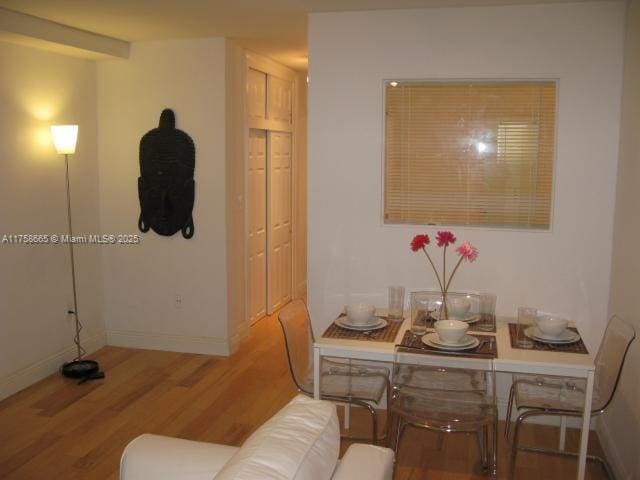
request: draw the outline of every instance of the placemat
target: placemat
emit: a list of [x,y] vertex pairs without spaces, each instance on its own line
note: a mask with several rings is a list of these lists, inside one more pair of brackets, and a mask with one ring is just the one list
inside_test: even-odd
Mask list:
[[422,336],[418,335],[414,335],[411,331],[407,331],[404,335],[402,341],[398,346],[424,351],[425,353],[450,356],[476,357],[487,358],[497,358],[497,343],[493,335],[485,335],[470,333],[470,335],[479,339],[481,343],[473,349],[465,350],[450,351],[438,349],[422,343]]
[[[579,341],[569,344],[550,344],[532,340],[533,344],[532,348],[521,347],[517,345],[518,328],[517,324],[509,323],[509,330],[511,347],[514,348],[528,350],[551,351],[570,353],[588,354],[588,351],[581,337]],[[578,332],[576,328],[569,327],[570,331]],[[520,338],[524,338],[524,330],[520,334]]]
[[378,330],[366,331],[356,331],[347,329],[340,327],[333,323],[329,326],[323,334],[322,337],[327,338],[342,339],[387,342],[394,342],[397,335],[403,322],[394,322],[387,319],[388,325],[384,328]]

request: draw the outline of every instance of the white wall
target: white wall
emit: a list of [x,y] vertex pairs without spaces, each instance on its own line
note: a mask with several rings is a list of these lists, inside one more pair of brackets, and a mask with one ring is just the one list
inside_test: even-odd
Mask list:
[[[79,136],[76,153],[70,157],[70,171],[74,228],[76,234],[94,234],[99,232],[97,142],[96,137],[96,74],[94,62],[55,54],[20,46],[0,43],[0,123],[0,234],[59,234],[67,232],[67,220],[64,157],[56,153],[51,141],[49,125],[61,123],[79,123]],[[72,297],[69,254],[67,245],[14,245],[2,243],[0,250],[0,398],[7,396],[56,371],[63,362],[74,358],[74,320],[66,312],[72,305]],[[102,316],[102,293],[100,251],[98,246],[77,245],[76,250],[78,309],[84,328],[80,339],[89,354],[104,344],[104,324]]]
[[[101,62],[98,66],[98,107],[101,217],[103,233],[138,233],[142,239],[140,246],[114,246],[105,249],[103,258],[108,342],[115,345],[216,354],[228,354],[226,242],[225,225],[225,115],[225,40],[221,38],[137,43],[132,45],[129,60]],[[139,212],[137,181],[139,174],[139,140],[146,132],[157,126],[163,108],[172,108],[176,116],[176,127],[191,135],[196,147],[196,196],[194,208],[195,236],[188,241],[179,234],[163,238],[152,231],[142,234],[137,227]],[[180,308],[176,308],[176,295],[182,299]]]
[[295,196],[294,211],[295,246],[294,257],[294,297],[306,299],[307,291],[307,199],[308,195],[307,188],[307,137],[308,133],[307,124],[307,94],[306,71],[296,73],[295,88],[296,97],[294,101],[295,119],[294,156],[294,192]]
[[[640,83],[640,1],[634,0],[629,3],[625,47],[625,57],[622,120],[613,249],[614,248],[609,309],[611,314],[616,313],[635,326],[636,332],[640,336],[640,299],[637,289],[640,277],[640,260],[636,253],[638,239],[640,235],[640,219],[638,215],[640,208],[640,142],[638,134],[640,130],[640,93],[637,88]],[[618,479],[627,480],[640,478],[640,460],[638,456],[638,442],[640,438],[640,384],[637,379],[640,374],[640,340],[636,339],[630,348],[617,393],[610,408],[599,425],[600,436],[604,441],[608,459],[613,460]]]
[[309,301],[315,329],[321,332],[344,304],[364,297],[384,306],[387,285],[400,284],[412,289],[436,285],[424,258],[409,251],[408,243],[414,234],[424,231],[435,234],[436,228],[382,226],[382,168],[383,80],[391,78],[559,78],[559,104],[553,228],[550,233],[463,228],[453,228],[460,240],[469,240],[481,250],[478,262],[461,268],[452,287],[457,289],[486,290],[498,293],[498,313],[511,315],[519,305],[533,305],[545,310],[564,313],[576,321],[591,350],[596,348],[606,321],[609,290],[612,226],[619,130],[624,4],[616,2],[312,14],[309,23],[310,72],[309,95],[309,234]]

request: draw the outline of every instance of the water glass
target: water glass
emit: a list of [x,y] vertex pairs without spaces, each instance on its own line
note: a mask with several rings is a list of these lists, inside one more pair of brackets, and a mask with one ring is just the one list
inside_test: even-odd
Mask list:
[[428,325],[430,321],[430,315],[434,308],[433,297],[434,296],[418,292],[414,292],[410,294],[411,320],[411,332],[415,335],[422,336],[426,334]]
[[388,305],[388,316],[389,320],[394,321],[402,321],[403,317],[405,290],[404,286],[389,286]]
[[536,308],[528,307],[519,307],[517,313],[518,313],[517,324],[517,345],[522,348],[533,348],[533,341],[524,334],[524,331],[529,327],[536,324],[535,323],[538,313]]
[[475,328],[481,331],[495,331],[495,312],[497,296],[494,294],[485,293],[487,294],[479,294],[479,311],[480,319]]

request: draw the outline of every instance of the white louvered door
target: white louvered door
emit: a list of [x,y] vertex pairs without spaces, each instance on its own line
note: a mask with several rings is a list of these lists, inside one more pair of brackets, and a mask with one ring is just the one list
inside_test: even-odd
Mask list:
[[266,155],[267,149],[266,134],[264,130],[251,129],[249,134],[248,183],[248,193],[247,197],[249,206],[248,225],[248,263],[247,267],[248,283],[248,307],[249,319],[251,324],[263,317],[266,313],[267,265],[267,247],[266,234],[267,230],[266,187]]
[[291,301],[291,268],[292,250],[291,239],[292,235],[291,210],[291,134],[284,132],[268,132],[268,139],[267,146],[269,171],[268,178],[268,231],[267,235],[268,251],[267,261],[268,281],[268,302],[267,311],[270,313]]

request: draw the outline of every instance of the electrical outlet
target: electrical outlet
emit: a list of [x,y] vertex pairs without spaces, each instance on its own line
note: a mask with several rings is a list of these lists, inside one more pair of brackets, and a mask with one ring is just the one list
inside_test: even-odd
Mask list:
[[181,295],[180,294],[176,294],[175,296],[175,300],[174,305],[176,309],[181,309],[183,300]]

